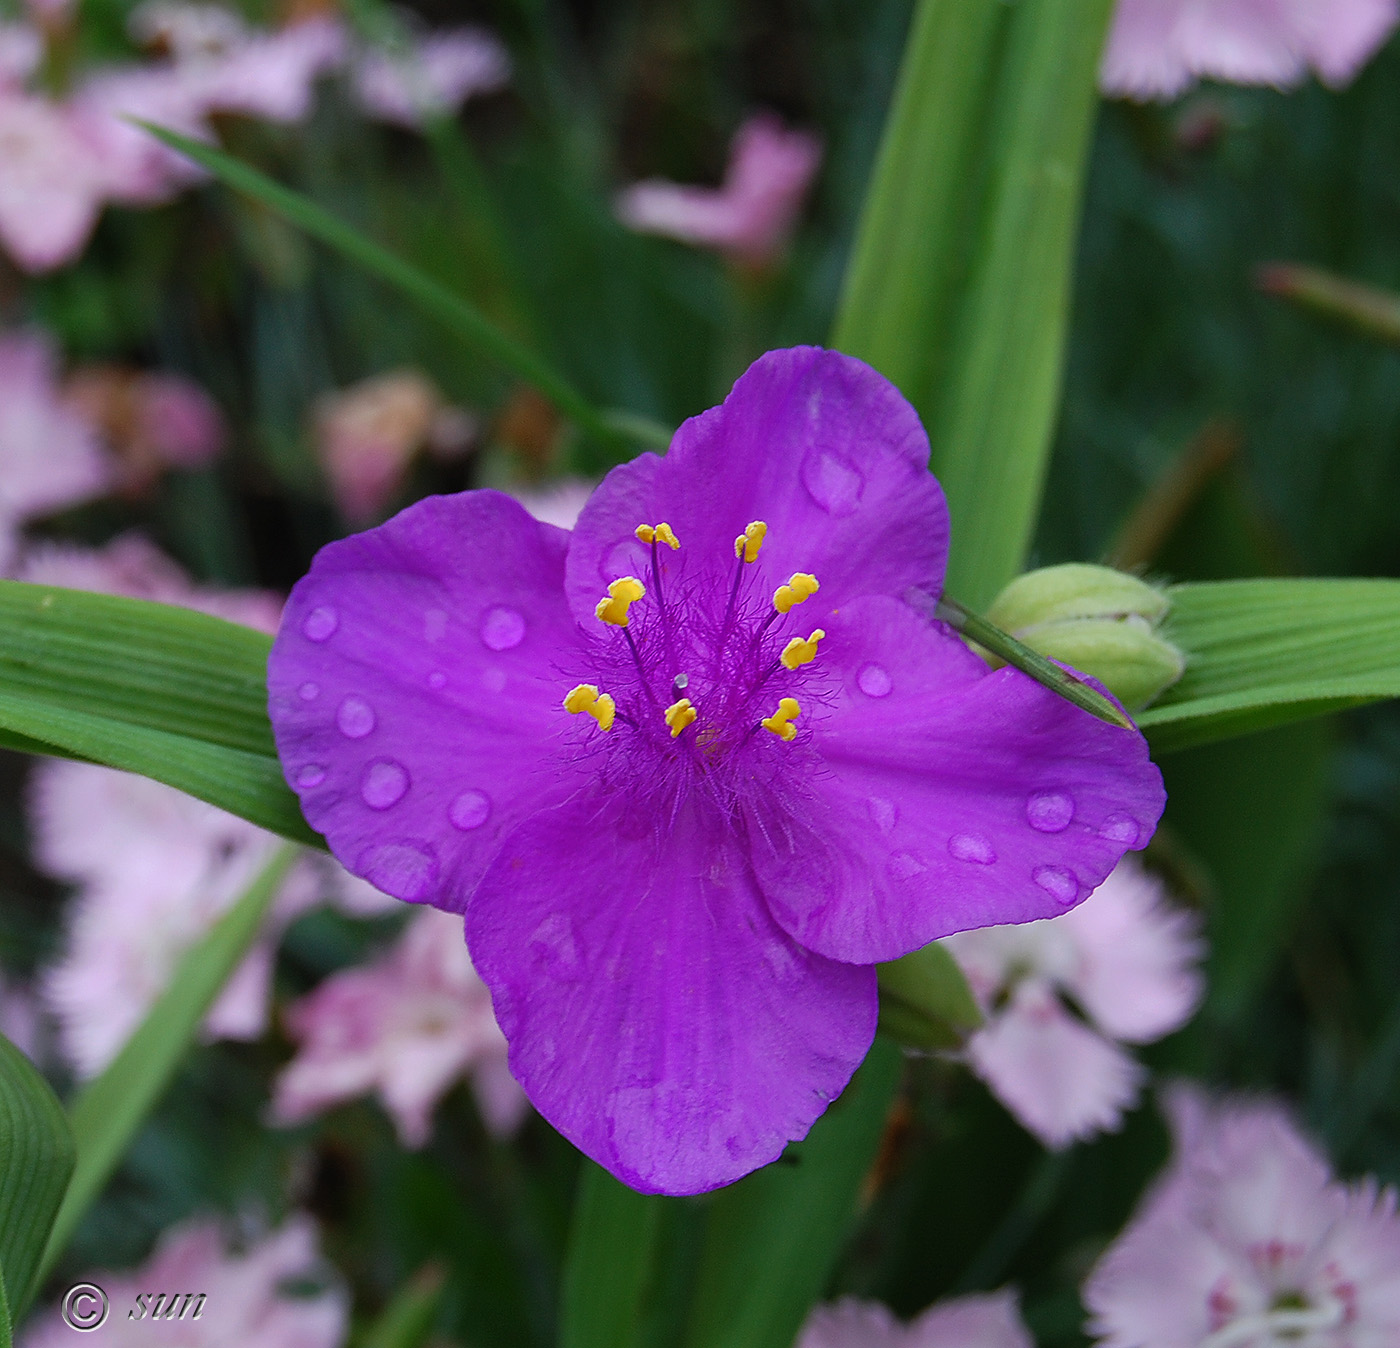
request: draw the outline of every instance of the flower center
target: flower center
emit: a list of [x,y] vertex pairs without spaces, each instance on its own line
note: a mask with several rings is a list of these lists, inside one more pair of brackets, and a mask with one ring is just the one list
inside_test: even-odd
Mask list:
[[669,554],[680,553],[681,543],[668,523],[638,525],[635,536],[652,550],[646,577],[624,576],[611,581],[594,612],[603,629],[593,651],[597,680],[578,683],[563,698],[564,711],[591,716],[598,734],[619,730],[627,741],[651,744],[661,753],[688,758],[693,765],[713,767],[768,735],[787,746],[799,738],[803,703],[795,694],[804,684],[813,693],[809,676],[826,633],[820,628],[794,635],[792,612],[820,589],[816,576],[797,572],[768,596],[761,593],[753,570],[767,533],[766,523],[754,520],[734,541],[734,568],[728,585],[717,584],[714,572],[687,582],[682,566],[671,567]]
[[1323,1304],[1314,1305],[1301,1291],[1289,1290],[1274,1295],[1269,1310],[1233,1319],[1201,1340],[1198,1348],[1241,1348],[1245,1345],[1277,1345],[1281,1348],[1306,1348],[1348,1321],[1349,1309],[1344,1298],[1325,1297]]

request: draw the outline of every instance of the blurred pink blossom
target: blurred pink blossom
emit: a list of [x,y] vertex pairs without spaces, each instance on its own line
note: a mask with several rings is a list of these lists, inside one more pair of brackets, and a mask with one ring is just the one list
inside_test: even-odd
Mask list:
[[507,492],[523,505],[532,516],[541,522],[572,530],[585,503],[596,487],[596,482],[578,478],[566,478],[542,484],[537,487],[512,487]]
[[98,217],[109,177],[87,134],[87,121],[67,107],[0,81],[0,243],[19,266],[29,272],[49,271],[81,253]]
[[400,369],[377,375],[320,398],[315,410],[315,449],[339,508],[348,520],[364,524],[380,515],[400,489],[412,461],[420,449],[433,446],[442,433],[472,433],[475,423],[465,423],[461,411],[448,407],[433,382],[415,369]]
[[1323,1153],[1299,1133],[1285,1110],[1273,1101],[1243,1098],[1210,1101],[1195,1087],[1180,1085],[1166,1095],[1176,1148],[1168,1169],[1144,1198],[1129,1225],[1098,1263],[1083,1290],[1101,1348],[1252,1348],[1285,1343],[1291,1348],[1384,1348],[1400,1342],[1400,1229],[1393,1190],[1378,1191],[1373,1178],[1351,1186],[1335,1181]]
[[46,1038],[43,1011],[35,994],[27,985],[0,973],[0,1033],[33,1061],[38,1061],[46,1046]]
[[276,1082],[272,1113],[280,1124],[297,1123],[335,1105],[376,1090],[405,1147],[421,1147],[430,1137],[432,1111],[444,1092],[468,1073],[485,1124],[496,1136],[511,1133],[521,1122],[529,1105],[506,1065],[507,1044],[496,1023],[488,991],[475,972],[464,942],[461,917],[427,908],[412,917],[395,947],[374,963],[336,973],[287,1011],[287,1029],[301,1047]]
[[25,11],[32,20],[46,30],[60,32],[69,27],[76,16],[78,5],[77,0],[24,0]]
[[[1186,1023],[1201,997],[1203,982],[1197,966],[1204,951],[1192,916],[1168,905],[1161,882],[1126,858],[1082,905],[1060,917],[1013,926],[990,927],[945,938],[988,1019],[966,1045],[970,1065],[1021,1123],[1053,1149],[1119,1124],[1122,1113],[1136,1100],[1145,1074],[1119,1043],[1149,1043]],[[1071,1012],[1066,996],[1082,1011],[1084,1019]]]
[[1119,0],[1101,70],[1101,84],[1106,93],[1142,99],[1170,99],[1202,76],[1240,84],[1288,86],[1301,82],[1311,68],[1329,85],[1345,85],[1371,57],[1400,20],[1400,0]]
[[375,117],[411,128],[419,127],[426,117],[453,114],[470,98],[500,91],[510,79],[510,60],[505,47],[491,34],[483,29],[464,27],[434,32],[412,40],[405,51],[367,50],[359,59],[354,70],[354,85],[362,106]]
[[814,1309],[793,1348],[1035,1348],[1020,1318],[1015,1292],[1004,1290],[995,1294],[967,1296],[936,1303],[907,1325],[901,1324],[883,1305],[847,1299]]
[[47,338],[36,331],[0,336],[0,568],[9,563],[20,527],[25,521],[103,494],[113,482],[111,466],[102,451],[95,428],[59,397],[55,352]]
[[43,58],[43,38],[37,30],[27,24],[0,22],[0,90],[22,86],[37,70]]
[[206,112],[233,113],[284,123],[303,121],[310,111],[317,79],[342,63],[348,46],[343,26],[328,17],[312,17],[274,32],[250,32],[218,55],[180,63],[179,71]]
[[[348,1297],[334,1284],[307,1296],[284,1292],[283,1285],[325,1275],[315,1228],[310,1218],[296,1214],[280,1228],[236,1253],[230,1251],[217,1222],[201,1218],[167,1230],[143,1267],[124,1273],[97,1271],[82,1280],[104,1289],[111,1309],[95,1340],[66,1324],[57,1309],[44,1314],[17,1340],[21,1348],[54,1348],[96,1341],[110,1348],[147,1348],[163,1342],[181,1348],[224,1348],[231,1345],[254,1345],[258,1348],[340,1348],[348,1333]],[[206,1294],[201,1315],[153,1324],[150,1318],[134,1319],[138,1294],[160,1292]]]
[[685,242],[717,249],[738,263],[759,268],[773,263],[783,251],[793,231],[823,153],[819,140],[808,131],[790,131],[772,114],[760,113],[745,121],[734,137],[723,183],[719,189],[685,186],[657,178],[629,186],[618,198],[617,213],[623,223],[636,231],[667,236]]

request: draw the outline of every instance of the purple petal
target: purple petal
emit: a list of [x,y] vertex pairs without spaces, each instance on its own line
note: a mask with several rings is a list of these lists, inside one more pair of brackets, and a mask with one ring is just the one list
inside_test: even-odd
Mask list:
[[650,805],[619,798],[579,801],[542,813],[508,837],[467,911],[467,938],[476,967],[492,992],[497,1018],[511,1045],[510,1067],[540,1112],[579,1148],[638,1191],[683,1194],[715,1189],[776,1158],[789,1140],[800,1139],[846,1083],[872,1042],[877,1008],[874,970],[830,962],[799,947],[771,921],[731,830],[703,804],[683,804],[669,825],[649,823]]
[[734,540],[753,519],[768,523],[767,541],[748,579],[770,594],[795,571],[815,573],[822,586],[819,598],[805,606],[814,619],[846,598],[868,593],[899,594],[912,585],[939,590],[945,568],[949,525],[942,490],[927,470],[928,441],[913,409],[891,383],[859,360],[804,346],[763,355],[737,382],[725,403],[683,424],[664,459],[648,453],[610,472],[583,511],[571,539],[567,571],[570,601],[584,625],[594,622],[594,607],[610,581],[624,575],[645,576],[649,554],[634,538],[636,525],[670,522],[681,542],[679,553],[664,560],[689,582],[725,591],[735,570]]
[[1054,916],[1074,906],[1102,882],[1125,851],[1147,843],[1166,799],[1143,736],[1096,720],[1010,668],[991,673],[954,636],[901,602],[876,596],[847,605],[833,618],[819,659],[840,674],[827,708],[813,707],[810,742],[826,770],[805,774],[809,797],[802,805],[752,811],[750,830],[754,866],[775,918],[805,946],[833,958],[859,963],[889,960],[957,930]]
[[499,493],[482,491],[423,500],[376,529],[327,546],[292,592],[269,663],[269,710],[284,771],[307,816],[346,868],[398,898],[460,911],[507,831],[547,803],[564,798],[575,778],[554,750],[563,721],[556,657],[573,649],[580,636],[562,595],[565,532],[533,520],[518,503]]

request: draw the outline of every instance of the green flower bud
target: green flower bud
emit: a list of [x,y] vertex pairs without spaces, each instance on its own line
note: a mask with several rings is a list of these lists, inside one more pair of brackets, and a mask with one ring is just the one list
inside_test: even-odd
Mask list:
[[1170,608],[1166,594],[1132,575],[1103,566],[1072,563],[1031,571],[1006,585],[985,616],[989,621],[1046,657],[1062,662],[1101,681],[1129,710],[1142,708],[1182,676],[1186,656],[1155,630]]

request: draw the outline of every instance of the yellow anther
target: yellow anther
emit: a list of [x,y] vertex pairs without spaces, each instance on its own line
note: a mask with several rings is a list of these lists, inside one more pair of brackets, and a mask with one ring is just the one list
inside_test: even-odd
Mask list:
[[767,533],[767,524],[763,521],[753,521],[748,524],[743,533],[735,539],[735,556],[746,563],[753,563],[757,558]]
[[791,721],[800,714],[800,706],[794,698],[784,696],[780,701],[778,708],[773,715],[762,720],[762,726],[781,738],[785,742],[789,742],[795,738],[798,729]]
[[580,684],[572,689],[566,696],[563,703],[565,710],[572,714],[587,713],[596,720],[601,730],[609,731],[613,724],[616,710],[614,698],[607,694],[600,694],[596,685],[588,684]]
[[644,524],[637,526],[635,533],[636,537],[645,544],[664,543],[673,550],[679,549],[679,541],[668,523],[663,522],[654,526]]
[[645,594],[645,586],[634,577],[628,576],[611,582],[608,587],[609,598],[600,600],[596,607],[596,615],[603,622],[625,628],[629,620],[628,611],[629,605],[643,598]]
[[672,738],[679,736],[683,730],[697,719],[698,713],[688,698],[681,698],[666,709],[664,713],[665,724],[670,728]]
[[785,614],[794,606],[803,602],[820,588],[816,577],[808,573],[794,573],[786,585],[780,587],[774,594],[773,603],[778,613]]
[[780,656],[781,663],[789,670],[793,670],[814,660],[817,654],[818,642],[827,635],[823,629],[817,628],[805,639],[794,637],[787,644]]

